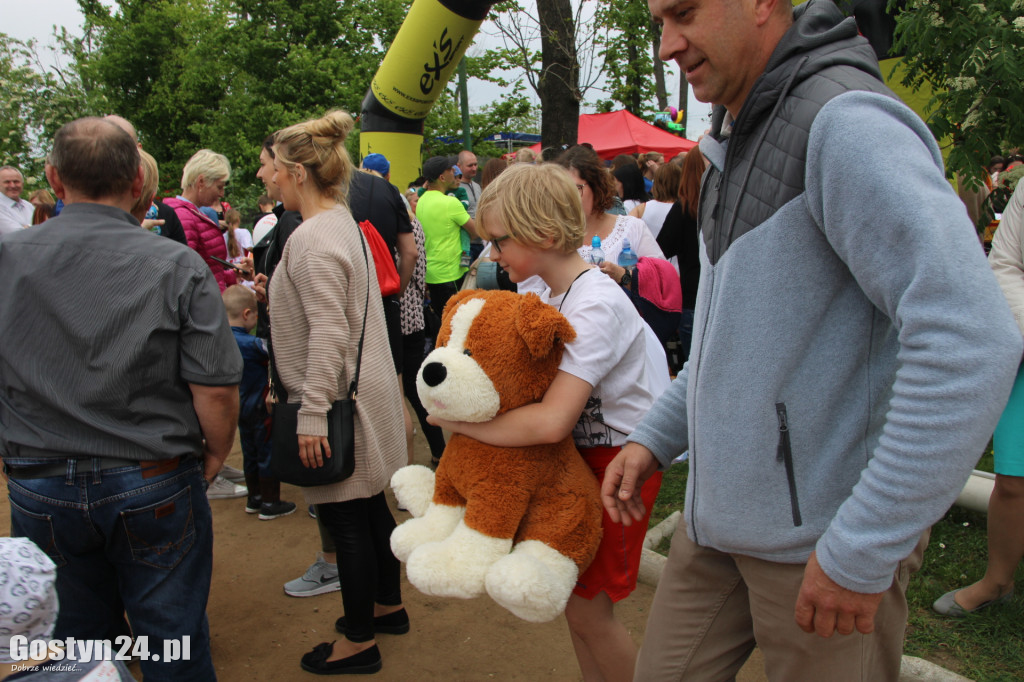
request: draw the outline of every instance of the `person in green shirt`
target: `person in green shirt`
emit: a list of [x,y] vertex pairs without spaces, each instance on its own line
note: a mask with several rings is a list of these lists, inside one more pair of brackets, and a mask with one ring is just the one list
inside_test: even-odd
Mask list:
[[462,202],[457,197],[447,195],[458,185],[451,165],[446,157],[432,157],[423,164],[423,175],[426,181],[426,190],[417,202],[416,215],[423,228],[427,263],[426,280],[431,307],[439,317],[448,299],[457,292],[468,269],[468,264],[463,264],[463,233],[468,234],[475,229],[474,223]]

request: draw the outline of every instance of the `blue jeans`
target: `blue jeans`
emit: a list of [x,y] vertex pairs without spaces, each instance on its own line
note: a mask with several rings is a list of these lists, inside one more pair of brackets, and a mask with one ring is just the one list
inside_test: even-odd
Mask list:
[[[212,574],[212,521],[199,458],[183,459],[175,468],[144,478],[139,464],[95,472],[85,460],[68,460],[67,474],[37,479],[10,478],[11,535],[29,537],[57,564],[57,587],[60,609],[53,637],[103,640],[127,634],[126,612],[134,636],[148,636],[149,651],[164,656],[163,640],[191,636],[191,660],[174,662],[141,661],[141,669],[147,682],[216,680],[210,653],[206,609]],[[39,463],[38,459],[9,458],[4,461],[13,468]]]
[[[270,479],[274,477],[270,464],[271,454],[271,443],[264,412],[261,419],[240,420],[238,429],[240,444],[243,455],[243,469],[247,481],[262,478]],[[260,490],[250,491],[250,496],[255,495]]]

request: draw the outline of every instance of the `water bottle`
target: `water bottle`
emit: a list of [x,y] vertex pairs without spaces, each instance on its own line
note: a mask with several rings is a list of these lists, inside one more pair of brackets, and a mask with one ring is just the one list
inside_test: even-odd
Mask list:
[[628,239],[623,239],[623,247],[618,257],[617,264],[621,267],[625,268],[631,275],[635,269],[638,261],[638,257],[631,249],[630,244]]
[[592,239],[592,249],[589,257],[588,262],[599,266],[605,259],[605,255],[601,247],[601,241],[599,236],[594,236]]

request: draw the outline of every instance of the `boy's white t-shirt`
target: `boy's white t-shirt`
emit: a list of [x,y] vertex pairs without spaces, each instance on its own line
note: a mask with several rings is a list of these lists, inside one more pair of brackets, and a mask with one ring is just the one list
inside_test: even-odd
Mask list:
[[[670,384],[668,369],[663,350],[622,289],[596,267],[584,272],[562,296],[550,297],[550,287],[541,294],[542,300],[559,309],[576,330],[576,340],[566,345],[559,369],[590,383],[594,387],[583,413],[573,430],[574,440],[578,448],[621,446],[657,398]],[[653,339],[654,351],[650,348],[649,339]]]

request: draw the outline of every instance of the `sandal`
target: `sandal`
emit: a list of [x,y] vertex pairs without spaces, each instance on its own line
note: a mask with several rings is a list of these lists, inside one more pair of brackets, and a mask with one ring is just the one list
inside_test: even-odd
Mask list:
[[372,674],[382,670],[382,662],[379,650],[376,645],[351,656],[335,661],[327,661],[333,651],[334,641],[320,643],[310,652],[304,655],[301,660],[301,667],[305,670],[312,673],[322,675],[361,674]]

